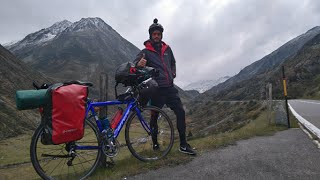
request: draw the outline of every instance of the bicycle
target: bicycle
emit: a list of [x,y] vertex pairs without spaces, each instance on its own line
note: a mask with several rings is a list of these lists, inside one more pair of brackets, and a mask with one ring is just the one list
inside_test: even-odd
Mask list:
[[[70,179],[71,176],[77,179],[84,179],[91,175],[98,166],[101,157],[103,152],[108,157],[114,157],[119,153],[120,144],[117,139],[125,123],[126,123],[125,134],[125,140],[129,150],[134,157],[142,161],[152,161],[160,159],[167,155],[170,151],[174,142],[174,130],[173,125],[167,114],[159,108],[151,106],[141,107],[138,101],[139,95],[139,90],[153,78],[149,78],[138,85],[130,86],[126,92],[118,96],[116,88],[115,91],[118,100],[101,102],[94,102],[88,99],[87,104],[84,136],[81,140],[57,145],[43,145],[40,140],[44,130],[42,123],[35,131],[30,146],[30,155],[33,166],[39,176],[45,179]],[[115,129],[109,129],[110,131],[103,129],[102,122],[98,117],[95,107],[111,106],[112,105],[127,105],[119,122]],[[93,84],[76,81],[77,84],[91,86]],[[155,138],[159,146],[153,146]]]

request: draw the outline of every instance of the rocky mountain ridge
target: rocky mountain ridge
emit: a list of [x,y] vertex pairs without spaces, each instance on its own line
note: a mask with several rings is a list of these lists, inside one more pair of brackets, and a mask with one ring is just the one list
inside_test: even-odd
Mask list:
[[[232,98],[230,97],[224,97],[223,94],[232,93],[233,90],[237,91],[236,90],[246,86],[246,84],[254,84],[253,79],[256,79],[258,77],[265,77],[269,73],[276,70],[287,60],[296,56],[297,54],[305,45],[319,34],[320,34],[320,27],[316,26],[305,33],[296,37],[283,45],[268,55],[257,61],[251,64],[246,67],[236,75],[230,78],[224,82],[215,86],[203,94],[203,97],[210,96],[215,97],[219,97],[225,99]],[[263,85],[257,89],[253,89],[258,92],[254,96],[250,95],[250,98],[260,99],[264,92]],[[230,100],[236,100],[241,99],[247,97],[244,94],[239,96],[235,96]],[[252,91],[247,88],[242,91],[248,93]]]
[[53,80],[38,72],[31,67],[20,61],[15,56],[2,46],[0,45],[0,106],[0,140],[5,138],[14,136],[22,133],[29,130],[35,129],[40,120],[40,118],[36,110],[17,111],[15,101],[15,92],[18,90],[33,89],[32,83],[33,81],[42,82],[52,82]]

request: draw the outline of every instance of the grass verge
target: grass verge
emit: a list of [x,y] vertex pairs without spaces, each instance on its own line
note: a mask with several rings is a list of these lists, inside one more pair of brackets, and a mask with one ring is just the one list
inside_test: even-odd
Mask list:
[[[205,152],[217,148],[233,144],[238,140],[247,139],[254,136],[258,136],[271,135],[278,131],[287,129],[287,126],[277,126],[274,124],[270,124],[267,120],[267,112],[262,112],[259,117],[255,120],[251,121],[246,125],[241,128],[231,132],[222,133],[220,134],[210,135],[206,137],[194,139],[189,141],[191,145],[197,147],[197,151],[200,155]],[[185,155],[178,152],[178,143],[177,141],[168,156],[164,159],[154,162],[145,163],[138,160],[131,156],[127,158],[120,160],[116,161],[116,165],[114,167],[106,169],[104,168],[100,168],[92,175],[91,179],[118,179],[137,174],[147,172],[147,171],[157,169],[164,166],[168,167],[186,163],[192,160],[194,157]],[[294,117],[295,116],[291,116],[291,127],[298,127],[298,125]]]

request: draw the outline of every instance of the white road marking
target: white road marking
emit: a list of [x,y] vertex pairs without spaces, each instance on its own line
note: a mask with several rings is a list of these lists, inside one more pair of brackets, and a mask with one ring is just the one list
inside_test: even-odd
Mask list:
[[294,100],[296,101],[306,103],[312,104],[316,104],[320,105],[320,102],[315,102],[302,100]]
[[290,109],[293,114],[298,120],[301,124],[302,124],[311,132],[320,139],[320,129],[319,129],[315,126],[309,122],[301,116],[294,110],[290,104],[289,102],[288,104]]

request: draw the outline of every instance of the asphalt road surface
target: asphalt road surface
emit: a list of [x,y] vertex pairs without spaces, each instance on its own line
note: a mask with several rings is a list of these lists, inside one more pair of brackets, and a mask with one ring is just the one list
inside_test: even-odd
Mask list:
[[154,180],[159,179],[189,179],[193,180],[212,179],[228,179],[233,180],[237,179],[252,180],[294,179],[304,180],[309,179],[320,180],[320,151],[308,136],[300,129],[290,129],[288,130],[279,132],[272,136],[255,137],[247,140],[238,141],[236,145],[229,146],[224,148],[216,149],[197,156],[190,162],[184,165],[180,165],[175,167],[167,167],[142,174],[132,177],[126,179],[150,179]]
[[315,126],[319,129],[320,129],[320,101],[312,100],[304,100],[300,99],[302,100],[289,100],[289,102],[292,108],[301,116],[309,122]]

